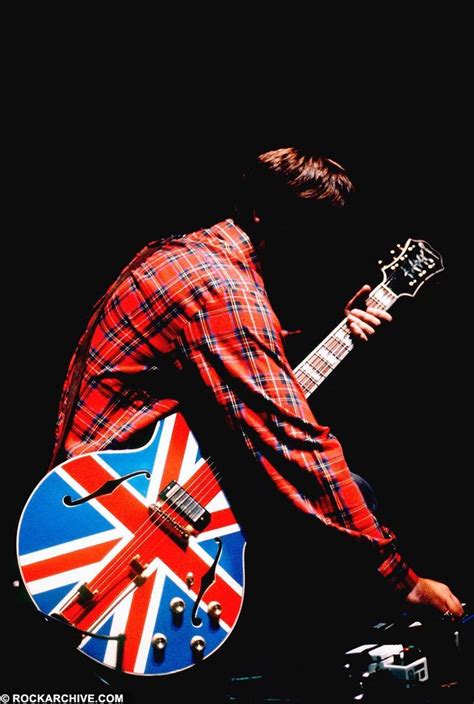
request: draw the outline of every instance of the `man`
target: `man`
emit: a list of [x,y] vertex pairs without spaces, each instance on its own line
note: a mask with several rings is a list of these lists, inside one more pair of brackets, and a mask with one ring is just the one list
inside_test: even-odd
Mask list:
[[[375,557],[376,568],[392,589],[412,603],[430,605],[442,613],[462,614],[462,606],[446,585],[418,576],[397,551],[393,534],[381,526],[368,507],[347,466],[340,444],[327,428],[316,421],[291,370],[283,348],[283,331],[267,296],[260,259],[272,254],[272,240],[283,227],[301,228],[334,208],[343,207],[353,187],[343,167],[330,159],[303,153],[294,147],[262,153],[247,178],[235,221],[228,219],[212,227],[168,240],[144,253],[109,292],[99,310],[96,323],[83,339],[82,350],[71,364],[64,390],[57,430],[56,458],[63,445],[68,457],[99,449],[138,446],[140,437],[161,418],[181,407],[190,418],[209,413],[236,442],[242,457],[256,474],[271,480],[272,492],[316,525],[321,524],[345,536],[355,544],[366,544]],[[352,309],[353,299],[345,310],[354,336],[365,341],[388,314],[374,308]],[[83,351],[85,358],[76,400],[73,392]],[[213,455],[216,439],[211,432],[205,439]],[[241,477],[247,479],[249,470],[242,470]],[[348,573],[348,582],[357,578]],[[240,483],[234,472],[233,482]]]

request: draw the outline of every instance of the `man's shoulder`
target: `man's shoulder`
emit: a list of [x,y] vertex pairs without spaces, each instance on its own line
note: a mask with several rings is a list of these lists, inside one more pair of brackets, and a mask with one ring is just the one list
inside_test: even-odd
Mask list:
[[249,238],[230,218],[181,236],[171,237],[150,247],[150,254],[133,273],[132,288],[139,296],[146,306],[162,316],[188,320],[202,311],[224,303],[230,298],[243,306],[258,295],[264,295],[264,287],[254,259],[254,248]]
[[155,283],[168,284],[178,280],[199,284],[199,282],[208,283],[211,279],[216,286],[220,283],[225,285],[233,280],[242,280],[251,274],[254,264],[252,256],[253,248],[247,235],[229,218],[208,227],[204,227],[186,234],[168,237],[150,247],[150,255],[134,273],[142,280],[152,279]]
[[231,255],[238,257],[247,255],[247,250],[251,247],[249,237],[230,217],[209,226],[204,227],[185,233],[170,235],[154,243],[152,258],[163,259],[170,257],[186,256],[191,251],[197,254],[209,254],[220,255],[227,258]]

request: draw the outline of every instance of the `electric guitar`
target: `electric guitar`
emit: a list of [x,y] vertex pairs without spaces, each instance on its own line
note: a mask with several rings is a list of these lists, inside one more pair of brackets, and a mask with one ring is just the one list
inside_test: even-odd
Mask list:
[[[94,452],[67,460],[47,474],[32,493],[21,515],[17,540],[18,559],[24,584],[37,609],[49,618],[77,631],[80,652],[108,667],[134,675],[166,675],[192,667],[215,652],[230,635],[237,622],[244,598],[244,560],[245,538],[222,489],[218,473],[209,458],[202,457],[196,441],[183,416],[179,413],[160,419],[149,442],[142,449]],[[442,257],[424,241],[409,239],[382,270],[384,280],[369,294],[370,305],[387,311],[400,296],[414,296],[426,280],[443,270]],[[348,326],[344,319],[293,371],[307,397],[311,394],[354,347]]]

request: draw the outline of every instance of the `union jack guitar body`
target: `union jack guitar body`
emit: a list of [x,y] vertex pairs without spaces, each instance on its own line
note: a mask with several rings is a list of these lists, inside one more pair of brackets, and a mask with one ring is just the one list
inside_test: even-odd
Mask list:
[[[21,575],[30,596],[39,611],[77,631],[80,652],[106,666],[134,675],[165,675],[189,668],[215,652],[232,632],[241,611],[244,593],[244,535],[220,485],[219,475],[208,460],[202,457],[197,443],[183,416],[178,413],[158,421],[148,445],[134,450],[92,452],[66,461],[44,477],[28,500],[19,523],[17,547]],[[370,294],[370,304],[387,310],[401,295],[414,295],[426,280],[443,269],[440,255],[424,241],[409,239],[389,265],[383,267],[384,279]],[[345,320],[295,369],[295,375],[308,397],[354,346]]]
[[[125,636],[124,641],[85,635],[79,647],[80,651],[104,664],[133,674],[152,675],[167,674],[189,667],[218,648],[234,627],[242,605],[244,585],[244,537],[212,470],[200,455],[197,443],[181,414],[174,414],[158,422],[151,441],[142,449],[91,453],[67,461],[45,476],[26,505],[22,516],[18,540],[19,560],[24,581],[35,604],[43,612],[64,619],[77,629],[102,636]],[[101,488],[108,493],[91,498]]]

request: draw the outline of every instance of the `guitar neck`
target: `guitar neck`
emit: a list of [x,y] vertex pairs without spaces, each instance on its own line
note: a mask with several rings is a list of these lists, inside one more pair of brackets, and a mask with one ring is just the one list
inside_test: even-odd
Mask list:
[[[354,347],[346,317],[294,370],[295,375],[304,392],[308,398],[349,353]],[[377,309],[388,310],[399,297],[384,284],[380,283],[368,296],[368,305]]]

